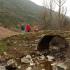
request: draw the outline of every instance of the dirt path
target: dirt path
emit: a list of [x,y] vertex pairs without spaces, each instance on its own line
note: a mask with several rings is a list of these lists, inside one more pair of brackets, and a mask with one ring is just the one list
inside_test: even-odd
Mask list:
[[8,37],[19,34],[18,32],[12,31],[6,28],[2,27],[0,27],[0,39],[2,39]]

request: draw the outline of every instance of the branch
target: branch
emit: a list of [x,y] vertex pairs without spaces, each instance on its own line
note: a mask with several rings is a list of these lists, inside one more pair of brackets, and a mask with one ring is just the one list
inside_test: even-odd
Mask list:
[[67,8],[63,9],[65,10],[64,14],[65,16],[67,12]]
[[64,3],[67,1],[63,0],[64,1],[60,3],[62,3],[61,6],[65,4]]
[[56,0],[53,1],[59,6],[58,2],[56,2]]
[[67,8],[66,7],[62,7],[62,14],[65,16],[67,12]]
[[61,1],[61,6],[67,1],[64,0],[60,0],[62,1],[58,0],[57,1],[55,0],[54,0],[57,5],[59,6],[59,5]]

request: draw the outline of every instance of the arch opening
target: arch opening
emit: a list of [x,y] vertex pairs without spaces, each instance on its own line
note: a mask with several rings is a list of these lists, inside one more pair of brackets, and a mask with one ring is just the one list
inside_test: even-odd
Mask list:
[[68,47],[69,47],[69,45],[65,38],[59,35],[46,35],[42,38],[41,38],[38,44],[37,49],[39,52],[44,54],[45,53],[48,55],[52,55],[59,58],[59,57],[63,57],[65,53],[66,52]]

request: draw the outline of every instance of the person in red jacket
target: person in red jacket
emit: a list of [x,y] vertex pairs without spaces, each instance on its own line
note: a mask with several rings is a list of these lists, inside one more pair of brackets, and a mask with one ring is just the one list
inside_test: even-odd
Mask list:
[[26,24],[25,29],[26,32],[30,32],[31,30],[31,26],[28,24]]

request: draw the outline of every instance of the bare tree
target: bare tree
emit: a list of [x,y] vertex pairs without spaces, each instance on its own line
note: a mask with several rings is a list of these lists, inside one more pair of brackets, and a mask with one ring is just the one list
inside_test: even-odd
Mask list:
[[63,7],[62,10],[63,15],[62,13],[61,18],[62,28],[64,26],[66,22],[66,18],[67,8]]
[[52,14],[53,4],[53,0],[43,0],[43,13],[42,13],[43,25],[45,24],[45,26],[49,28],[50,25],[51,27],[52,18]]
[[49,0],[51,1],[49,2],[50,8],[49,7],[50,11],[50,16],[52,17],[53,5],[53,0]]
[[46,23],[46,17],[48,13],[46,8],[47,6],[47,0],[43,0],[43,21],[46,25],[47,21]]
[[[59,25],[62,25],[61,20],[61,15],[62,11],[61,13],[62,8],[66,1],[64,0],[54,0],[56,4],[57,4],[59,8],[58,19],[59,28],[61,29],[61,26]],[[66,15],[66,12],[65,13]]]
[[42,28],[47,28],[48,26],[47,27],[48,19],[48,12],[47,8],[48,4],[47,6],[47,0],[43,0],[43,5],[41,15],[41,23],[42,21],[41,25],[42,23]]
[[53,0],[49,0],[49,4],[50,14],[50,19],[49,17],[50,21],[50,25],[52,23],[53,13]]

